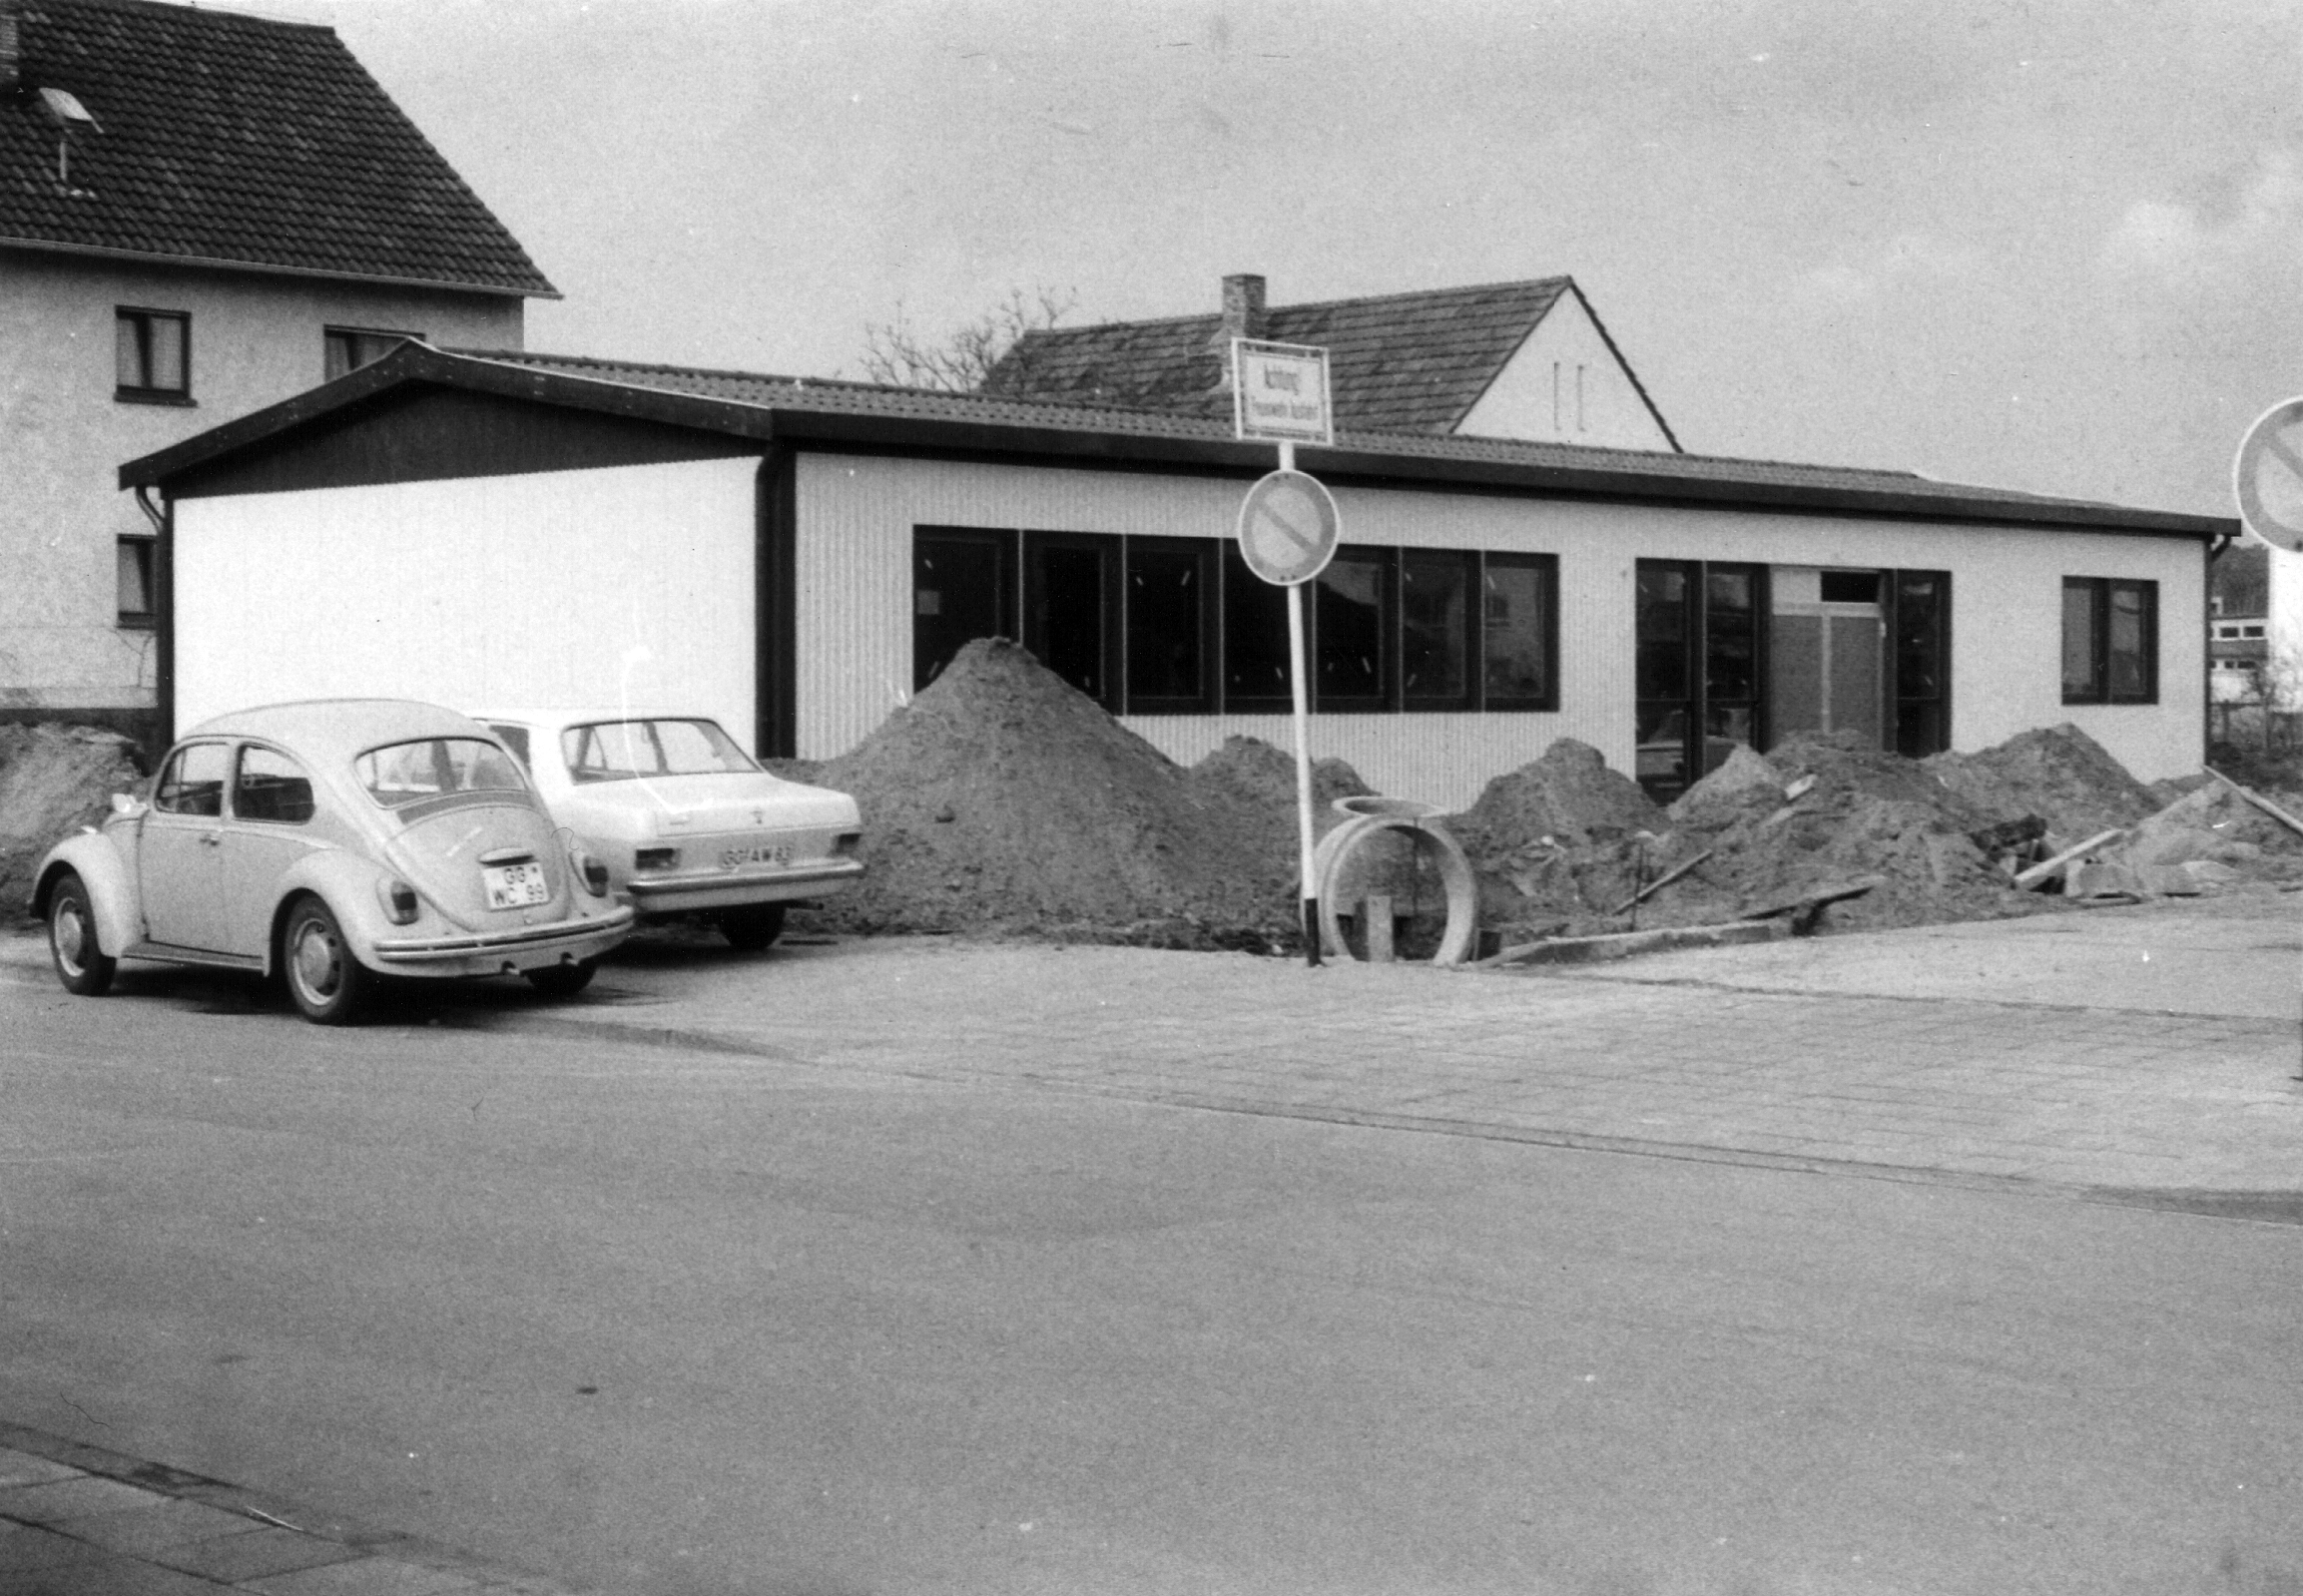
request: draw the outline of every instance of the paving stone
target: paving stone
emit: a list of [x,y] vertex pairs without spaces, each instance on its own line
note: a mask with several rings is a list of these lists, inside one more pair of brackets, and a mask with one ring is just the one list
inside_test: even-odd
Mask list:
[[46,1483],[77,1476],[81,1470],[29,1453],[0,1446],[0,1488]]
[[452,1596],[480,1589],[479,1577],[389,1559],[365,1557],[248,1580],[240,1588],[267,1596]]
[[52,1529],[112,1550],[143,1556],[185,1543],[255,1531],[263,1526],[248,1517],[180,1498],[157,1497],[151,1503],[51,1521]]
[[157,1505],[168,1498],[121,1482],[92,1475],[79,1475],[62,1480],[0,1490],[0,1516],[35,1523],[52,1523],[59,1520],[119,1510]]
[[153,1554],[153,1561],[228,1585],[359,1558],[365,1554],[335,1542],[276,1528],[261,1527],[249,1532],[186,1544]]

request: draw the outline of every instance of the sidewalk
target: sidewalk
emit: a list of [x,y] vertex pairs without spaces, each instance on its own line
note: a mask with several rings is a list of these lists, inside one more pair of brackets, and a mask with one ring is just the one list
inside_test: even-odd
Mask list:
[[931,940],[786,945],[762,960],[644,939],[615,956],[583,999],[571,1004],[502,1003],[465,1011],[466,1022],[620,1037],[865,1073],[1082,1091],[1146,1101],[1739,1162],[2081,1191],[2303,1192],[2303,896],[2266,893],[1669,954],[1534,973],[1477,973],[1094,947],[981,946]]

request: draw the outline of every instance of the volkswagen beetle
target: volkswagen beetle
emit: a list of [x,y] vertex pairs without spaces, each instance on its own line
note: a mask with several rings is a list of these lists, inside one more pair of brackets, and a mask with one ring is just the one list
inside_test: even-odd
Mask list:
[[362,1010],[379,976],[466,977],[518,972],[547,994],[570,995],[585,986],[599,956],[629,934],[635,915],[611,896],[606,868],[556,823],[515,761],[483,727],[450,710],[397,700],[312,701],[247,710],[197,726],[173,747],[141,796],[115,795],[112,815],[51,848],[36,871],[33,913],[47,922],[54,967],[67,990],[90,997],[107,991],[122,957],[279,974],[304,1017],[321,1024],[347,1023]]
[[862,835],[858,804],[847,795],[782,779],[761,769],[714,720],[693,713],[563,710],[480,712],[476,717],[524,762],[553,813],[608,865],[612,890],[649,922],[693,915],[709,920],[741,951],[765,949],[781,933],[788,904],[839,891],[865,869],[856,853]]

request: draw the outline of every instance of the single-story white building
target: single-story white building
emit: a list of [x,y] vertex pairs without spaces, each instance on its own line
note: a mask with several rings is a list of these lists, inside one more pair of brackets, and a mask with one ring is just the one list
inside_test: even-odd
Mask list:
[[[313,696],[393,694],[454,705],[674,703],[714,714],[761,755],[827,758],[855,746],[976,636],[1010,635],[1154,745],[1187,764],[1239,732],[1289,746],[1284,599],[1244,571],[1232,536],[1243,492],[1276,458],[1205,417],[520,354],[464,355],[412,344],[336,381],[123,466],[121,484],[160,502],[161,713],[172,728],[248,704]],[[1742,741],[1764,748],[1798,729],[1844,729],[1906,754],[1987,747],[2024,729],[2074,722],[2145,780],[2196,771],[2204,748],[2207,559],[2237,522],[1942,483],[1919,475],[1457,436],[1342,431],[1335,448],[1298,451],[1340,503],[1344,546],[1311,595],[1315,755],[1346,758],[1380,791],[1455,806],[1562,736],[1583,740],[1666,798]]]

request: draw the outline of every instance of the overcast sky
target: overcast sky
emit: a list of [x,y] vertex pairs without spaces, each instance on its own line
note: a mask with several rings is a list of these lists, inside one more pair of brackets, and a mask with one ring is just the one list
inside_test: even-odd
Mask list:
[[1951,479],[2230,515],[2229,460],[2247,421],[2303,383],[2303,0],[1231,0],[1194,4],[765,0],[293,0],[268,8],[328,21],[519,238],[567,297],[530,306],[529,347],[781,373],[860,376],[865,324],[902,314],[924,332],[965,320],[1018,286],[1077,296],[1068,323],[1214,310],[1225,272],[1262,272],[1274,304],[1561,273],[1574,277],[1690,451],[1920,470]]

